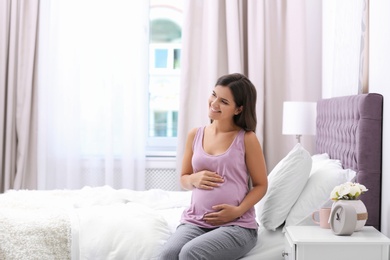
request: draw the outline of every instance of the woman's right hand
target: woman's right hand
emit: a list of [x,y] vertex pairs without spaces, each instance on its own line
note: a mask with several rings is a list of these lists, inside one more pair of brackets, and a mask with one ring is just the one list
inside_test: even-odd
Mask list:
[[207,171],[208,170],[204,170],[199,172],[191,174],[191,182],[193,186],[199,189],[211,190],[220,185],[220,183],[224,183],[224,179],[219,175],[215,172]]

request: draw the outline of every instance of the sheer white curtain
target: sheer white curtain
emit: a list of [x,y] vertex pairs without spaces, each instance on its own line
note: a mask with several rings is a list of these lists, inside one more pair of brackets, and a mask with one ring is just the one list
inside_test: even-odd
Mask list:
[[329,98],[330,97],[360,94],[367,91],[368,85],[367,67],[368,57],[368,0],[347,0],[341,1],[333,0],[323,1],[323,38],[322,42],[323,48],[323,97]]
[[38,188],[43,189],[66,188],[80,188],[84,186],[94,186],[109,185],[115,188],[128,188],[140,190],[144,189],[145,155],[145,148],[147,129],[147,87],[148,65],[148,19],[149,2],[142,0],[129,1],[125,0],[68,0],[66,1],[41,1],[38,59],[38,95],[39,99],[38,144]]

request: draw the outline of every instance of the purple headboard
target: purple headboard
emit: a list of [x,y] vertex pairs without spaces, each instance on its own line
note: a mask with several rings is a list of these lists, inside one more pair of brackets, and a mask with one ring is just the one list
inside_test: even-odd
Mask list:
[[316,153],[328,153],[331,158],[341,160],[343,167],[351,169],[357,172],[356,181],[366,186],[370,190],[360,197],[367,207],[368,215],[368,219],[366,225],[373,226],[380,231],[381,203],[381,175],[382,153],[382,112],[383,96],[375,93],[369,93],[350,96],[338,97],[320,100],[317,104],[317,114]]

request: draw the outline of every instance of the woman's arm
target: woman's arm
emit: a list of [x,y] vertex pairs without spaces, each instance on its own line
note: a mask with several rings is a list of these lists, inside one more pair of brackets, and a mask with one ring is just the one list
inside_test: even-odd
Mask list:
[[239,206],[240,210],[243,214],[261,200],[266,193],[268,187],[268,183],[267,172],[265,161],[262,149],[260,144],[255,133],[253,132],[246,132],[245,137],[246,163],[252,181],[253,187]]

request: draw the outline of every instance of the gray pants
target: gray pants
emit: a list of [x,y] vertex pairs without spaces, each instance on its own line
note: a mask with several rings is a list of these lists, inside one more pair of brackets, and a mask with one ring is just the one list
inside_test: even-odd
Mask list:
[[203,259],[206,260],[219,259],[223,260],[234,259],[238,259],[250,251],[257,244],[257,230],[253,229],[248,229],[237,226],[232,226],[220,227],[213,229],[206,229],[188,224],[181,224],[163,247],[159,259],[164,260],[174,260],[178,259],[183,260],[188,260],[193,259],[199,260]]

